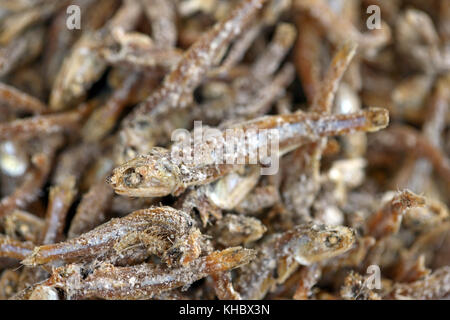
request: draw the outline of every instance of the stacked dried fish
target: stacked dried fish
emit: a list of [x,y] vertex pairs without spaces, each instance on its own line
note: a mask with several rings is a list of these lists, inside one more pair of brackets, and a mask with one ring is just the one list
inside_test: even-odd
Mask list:
[[[450,297],[450,159],[450,112],[450,2],[446,0],[419,1],[411,0],[87,0],[20,0],[0,2],[0,299],[444,299]],[[262,158],[253,157],[270,141],[265,136],[255,135],[232,148],[227,163],[219,152],[229,134],[249,134],[259,130],[267,130],[277,137],[276,149]],[[212,140],[201,140],[193,150],[173,137],[180,130],[195,141],[197,120],[216,134]],[[80,29],[68,28],[68,5],[75,5],[83,17]],[[275,172],[264,173],[274,165]]]

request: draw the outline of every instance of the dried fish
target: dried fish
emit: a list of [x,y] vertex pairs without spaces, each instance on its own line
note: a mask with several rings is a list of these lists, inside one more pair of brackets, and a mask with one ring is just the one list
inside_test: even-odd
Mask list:
[[9,43],[12,39],[16,38],[26,29],[30,27],[30,26],[46,19],[54,12],[59,8],[65,5],[65,1],[48,1],[41,5],[32,7],[22,11],[22,10],[9,16],[4,19],[2,19],[0,37],[0,45],[4,45]]
[[376,29],[362,35],[348,19],[344,19],[333,11],[327,1],[323,0],[298,0],[293,3],[295,7],[306,12],[311,16],[326,29],[328,38],[335,44],[343,43],[349,39],[360,44],[361,51],[370,56],[374,54],[378,50],[387,44],[391,38],[391,32],[389,27],[385,22],[380,29]]
[[[254,258],[254,251],[250,249],[243,249],[239,247],[235,247],[211,253],[207,256],[198,258],[186,266],[167,270],[161,267],[144,264],[128,267],[117,267],[107,264],[103,264],[86,277],[84,279],[82,266],[71,265],[57,269],[53,272],[52,277],[45,283],[38,286],[35,290],[42,287],[59,288],[64,291],[68,299],[76,299],[93,297],[107,299],[147,299],[171,289],[188,285],[195,281],[215,273],[229,270],[244,265]],[[114,287],[110,283],[115,283]]]
[[[204,144],[201,148],[208,157],[200,163],[178,164],[177,159],[173,159],[170,151],[162,148],[154,148],[149,155],[142,155],[116,168],[108,179],[108,183],[112,185],[117,193],[132,196],[163,196],[171,193],[178,194],[189,186],[205,184],[213,181],[233,170],[234,165],[220,164],[223,159],[214,159],[213,149],[217,148],[217,144],[213,145]],[[315,114],[306,114],[300,113],[289,115],[263,117],[236,125],[231,129],[237,132],[253,129],[272,129],[277,130],[280,143],[279,148],[281,155],[305,143],[314,141],[322,137],[343,134],[353,131],[376,131],[388,125],[388,115],[385,109],[372,108],[367,111],[346,115],[322,116]],[[248,147],[241,156],[248,160],[251,154],[255,155],[266,141],[260,140],[256,137],[255,141],[248,143]]]
[[345,227],[330,227],[308,223],[309,224],[300,225],[282,234],[275,235],[272,239],[262,245],[258,252],[257,258],[248,265],[244,267],[237,281],[237,289],[240,293],[243,299],[258,299],[264,296],[271,289],[274,284],[283,282],[299,264],[304,265],[309,265],[342,254],[350,248],[355,240],[354,232],[350,229]]
[[0,143],[0,166],[2,173],[8,176],[13,177],[17,177],[21,176],[25,173],[29,166],[29,160],[24,148],[20,145],[18,141],[11,140]]
[[143,261],[152,254],[158,255],[169,264],[178,264],[185,265],[200,255],[202,237],[191,218],[183,212],[167,207],[153,207],[153,208],[137,211],[123,218],[113,219],[89,232],[64,242],[36,247],[32,253],[22,263],[28,266],[35,266],[63,261],[67,263],[78,262],[88,262],[94,260],[101,260],[116,263],[121,260],[132,259]]
[[220,220],[222,216],[222,210],[233,210],[255,186],[259,179],[260,175],[259,168],[250,166],[237,172],[233,172],[225,176],[214,183],[200,186],[187,193],[176,205],[184,211],[192,215],[194,210],[198,210],[201,219],[204,227],[208,224],[211,215]]

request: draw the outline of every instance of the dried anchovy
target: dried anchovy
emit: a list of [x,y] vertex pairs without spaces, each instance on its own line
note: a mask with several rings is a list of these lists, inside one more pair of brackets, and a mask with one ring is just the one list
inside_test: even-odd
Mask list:
[[[73,30],[68,29],[66,25],[67,21],[67,13],[62,9],[54,18],[49,25],[47,46],[44,48],[43,59],[43,70],[45,70],[46,83],[47,87],[51,88],[53,84],[59,69],[63,62],[64,58],[68,53],[72,45],[76,42],[83,31]],[[114,9],[116,5],[116,1],[108,1],[102,0],[98,1],[88,0],[75,0],[70,3],[80,7],[80,11],[85,13],[81,22],[82,30],[94,30],[103,25],[105,21]],[[95,12],[95,16],[89,12]]]
[[276,235],[259,249],[257,258],[247,266],[243,268],[237,282],[237,286],[238,290],[244,299],[259,299],[265,295],[275,283],[282,283],[298,264],[307,265],[331,258],[348,250],[352,245],[355,240],[354,230],[344,227],[329,227],[322,225],[315,225],[310,223],[308,224],[300,225],[285,233]]
[[9,16],[4,19],[1,24],[0,40],[0,44],[3,45],[7,44],[24,30],[32,25],[44,20],[48,17],[59,8],[63,7],[66,4],[65,1],[49,1],[39,6],[35,6],[22,11],[20,11]]
[[[450,87],[450,75],[446,75],[448,79],[444,78],[438,80],[436,84],[436,88],[431,97],[431,101],[427,117],[423,125],[423,136],[430,141],[430,143],[437,147],[442,144],[440,139],[441,133],[445,127],[445,123],[446,113],[449,108],[450,95],[447,91],[446,85]],[[432,170],[432,164],[424,159],[420,159],[411,164],[412,168],[411,175],[406,184],[397,184],[402,188],[409,188],[416,192],[421,192],[424,184],[429,177]],[[401,171],[398,173],[399,177],[402,173]]]
[[332,10],[327,2],[323,0],[297,0],[294,5],[298,8],[305,11],[317,20],[315,21],[320,24],[327,30],[327,35],[331,41],[338,44],[343,43],[348,39],[359,43],[363,51],[367,54],[371,54],[379,48],[384,46],[390,40],[391,36],[390,28],[385,22],[381,29],[373,31],[363,35],[355,27],[348,19],[343,19]]
[[138,73],[133,73],[127,77],[120,88],[116,90],[104,105],[93,112],[84,125],[82,129],[82,135],[85,141],[90,142],[94,142],[99,141],[108,134],[116,122],[125,106],[130,102],[131,98],[135,92],[140,81],[142,81],[142,75]]
[[260,174],[259,169],[254,166],[245,168],[239,172],[233,172],[227,175],[215,182],[207,185],[203,185],[190,191],[175,204],[177,207],[186,212],[192,214],[195,208],[198,211],[204,227],[208,224],[210,216],[214,216],[217,220],[222,218],[222,210],[233,210],[255,186],[259,180]]
[[[363,262],[370,248],[374,246],[376,242],[375,238],[368,236],[364,237],[357,237],[356,241],[354,245],[350,250],[343,254],[329,261],[330,266],[338,265],[341,267],[359,267]],[[327,266],[324,266],[324,272],[326,272]]]
[[155,207],[134,212],[123,218],[113,219],[89,232],[64,242],[36,247],[31,255],[26,258],[22,263],[29,266],[36,266],[60,261],[69,262],[87,262],[98,259],[106,261],[115,262],[128,258],[142,261],[151,254],[159,255],[169,264],[178,263],[178,261],[183,265],[199,256],[201,251],[201,234],[195,226],[193,220],[186,213],[167,207]]
[[448,183],[450,182],[450,160],[437,148],[427,139],[422,136],[417,130],[407,126],[402,126],[393,126],[381,133],[375,138],[380,146],[391,148],[395,144],[396,151],[403,150],[410,150],[415,152],[421,157],[426,158],[432,163],[435,170],[439,173],[440,177]]
[[[128,267],[115,267],[109,264],[104,264],[96,269],[83,280],[82,267],[75,265],[70,265],[55,270],[51,278],[33,290],[42,289],[48,291],[57,288],[64,290],[68,299],[76,299],[93,297],[107,299],[147,299],[171,289],[184,286],[209,275],[228,270],[244,265],[254,257],[254,251],[250,249],[243,249],[239,247],[235,247],[211,253],[207,256],[198,258],[185,266],[168,270],[161,267],[144,264]],[[112,281],[116,282],[116,286],[104,286]],[[70,283],[77,283],[75,286]]]
[[320,85],[321,73],[320,53],[322,44],[320,36],[320,32],[316,26],[314,20],[307,15],[297,14],[296,18],[296,22],[299,32],[297,42],[295,48],[295,64],[300,78],[301,78],[308,101],[312,101],[317,94]]
[[29,166],[29,160],[26,151],[23,147],[18,141],[11,140],[0,143],[0,164],[2,172],[7,176],[12,177],[20,177],[25,173]]
[[[117,193],[133,196],[162,196],[172,193],[176,194],[189,186],[205,184],[213,181],[233,170],[234,165],[214,165],[221,162],[220,159],[209,159],[209,155],[215,155],[212,151],[203,153],[208,156],[199,164],[177,164],[176,159],[172,159],[169,151],[162,148],[154,148],[150,155],[142,155],[120,166],[114,170],[108,181]],[[280,143],[279,147],[281,155],[302,144],[316,140],[322,137],[343,134],[356,130],[367,131],[376,131],[388,125],[388,115],[385,109],[372,108],[367,111],[347,115],[323,116],[316,114],[309,114],[299,113],[290,115],[272,116],[263,117],[236,125],[232,129],[236,130],[263,129],[274,129],[278,131]],[[256,136],[256,141],[249,143],[249,149],[242,156],[247,160],[260,146],[260,142]],[[215,149],[218,145],[204,145],[201,150]]]
[[[443,224],[427,232],[425,232],[415,240],[411,247],[403,251],[399,260],[395,268],[395,279],[403,279],[410,278],[411,270],[416,270],[418,269],[417,265],[420,264],[420,260],[425,259],[422,264],[431,265],[435,265],[435,259],[433,251],[436,251],[436,255],[439,255],[440,247],[445,245],[446,241],[450,234],[450,225],[448,222],[444,222]],[[448,263],[448,257],[443,256],[443,262],[444,265]],[[443,247],[444,252],[447,248]]]

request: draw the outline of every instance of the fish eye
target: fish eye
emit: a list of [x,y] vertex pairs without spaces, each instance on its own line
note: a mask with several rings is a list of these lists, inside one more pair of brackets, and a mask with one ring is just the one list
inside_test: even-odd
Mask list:
[[326,241],[325,242],[328,247],[332,247],[339,243],[340,242],[340,238],[334,235],[331,235],[326,237]]
[[137,186],[138,185],[142,182],[143,178],[143,176],[135,171],[133,168],[129,168],[124,172],[124,176],[123,180],[126,186],[127,185],[129,187]]

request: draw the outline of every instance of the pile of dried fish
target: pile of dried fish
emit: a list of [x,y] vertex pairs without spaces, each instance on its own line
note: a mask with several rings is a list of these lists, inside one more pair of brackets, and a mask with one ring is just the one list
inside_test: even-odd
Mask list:
[[[450,297],[450,159],[450,1],[446,0],[57,0],[0,0],[0,299],[444,299]],[[226,153],[232,161],[223,162],[218,150],[228,133],[249,133],[263,129],[277,136],[276,151],[256,159],[254,155],[269,141],[267,137],[252,136]],[[196,141],[196,123],[217,133],[213,140]],[[181,129],[198,143],[193,150],[173,137]],[[76,19],[81,13],[81,28],[69,28],[69,19]],[[276,165],[276,171],[264,175],[264,170]]]

